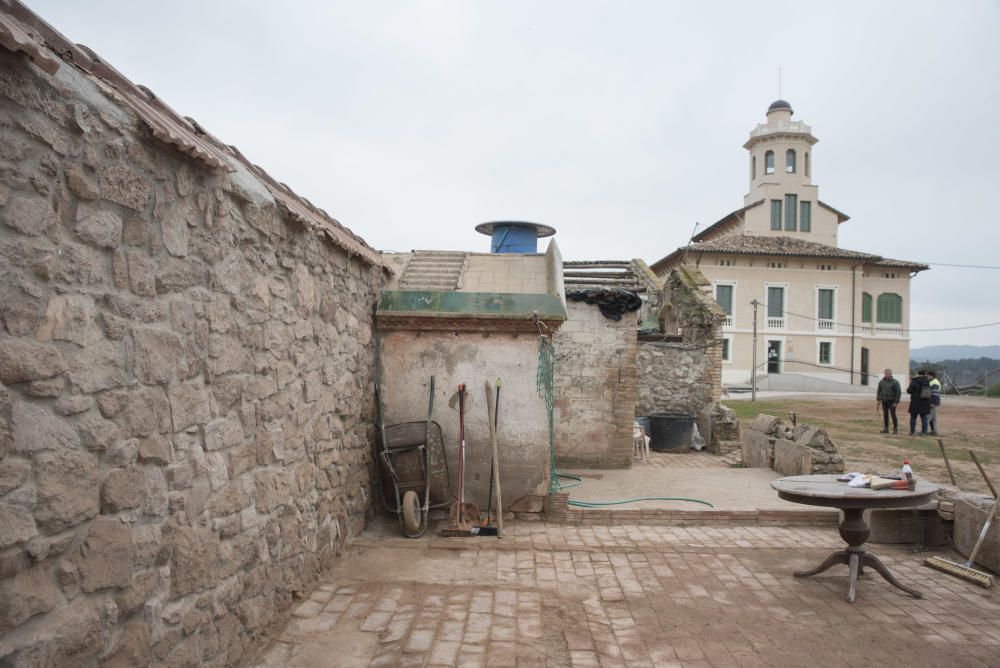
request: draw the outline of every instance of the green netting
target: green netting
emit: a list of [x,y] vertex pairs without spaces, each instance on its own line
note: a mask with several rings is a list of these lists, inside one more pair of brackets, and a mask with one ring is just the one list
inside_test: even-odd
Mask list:
[[[569,474],[560,473],[556,466],[554,419],[554,393],[555,359],[554,348],[551,338],[541,335],[539,339],[539,359],[536,380],[536,389],[545,402],[548,415],[550,468],[549,494],[557,493],[561,490],[573,487],[582,484],[582,478]],[[573,481],[564,484],[559,479],[563,478]]]

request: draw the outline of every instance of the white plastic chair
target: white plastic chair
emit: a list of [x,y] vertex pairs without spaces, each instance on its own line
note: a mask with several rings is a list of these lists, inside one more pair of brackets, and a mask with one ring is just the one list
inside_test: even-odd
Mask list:
[[639,456],[640,459],[644,459],[647,464],[649,463],[649,449],[650,437],[646,435],[644,427],[637,422],[633,422],[633,456]]

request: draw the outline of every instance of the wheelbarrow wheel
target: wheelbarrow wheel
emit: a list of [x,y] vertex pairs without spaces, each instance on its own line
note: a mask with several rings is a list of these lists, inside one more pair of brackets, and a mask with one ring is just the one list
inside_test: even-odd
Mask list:
[[404,528],[408,535],[415,535],[421,528],[421,510],[419,497],[415,491],[412,490],[405,492],[402,501],[402,512]]

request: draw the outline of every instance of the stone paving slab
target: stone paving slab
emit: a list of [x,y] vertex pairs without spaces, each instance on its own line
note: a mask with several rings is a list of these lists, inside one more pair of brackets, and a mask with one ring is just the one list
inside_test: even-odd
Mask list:
[[793,579],[791,571],[813,566],[842,544],[835,529],[768,527],[571,526],[518,521],[504,538],[406,540],[393,536],[391,526],[365,534],[299,606],[291,622],[254,665],[260,668],[330,666],[663,666],[667,667],[818,666],[1000,666],[1000,596],[921,565],[931,553],[879,546],[874,550],[902,581],[925,592],[923,600],[912,599],[871,573],[862,576],[856,604],[846,604],[846,569],[838,567],[811,579]]

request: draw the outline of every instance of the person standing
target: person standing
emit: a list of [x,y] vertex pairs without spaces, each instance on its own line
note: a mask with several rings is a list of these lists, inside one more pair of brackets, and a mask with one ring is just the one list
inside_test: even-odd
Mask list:
[[907,392],[910,396],[909,408],[910,422],[910,436],[915,435],[916,418],[919,414],[921,421],[921,430],[920,435],[928,435],[928,417],[931,407],[931,392],[928,379],[924,370],[920,370],[912,379],[908,387]]
[[883,430],[879,433],[889,433],[889,419],[891,414],[894,435],[898,432],[898,423],[896,411],[896,407],[901,399],[901,387],[899,382],[893,377],[891,369],[884,369],[884,376],[878,383],[876,396],[877,406],[881,405],[883,417]]
[[930,435],[938,436],[938,411],[941,404],[941,394],[942,386],[940,381],[936,377],[936,372],[928,369],[927,373],[929,377],[929,384],[931,393],[930,400],[930,413],[929,417]]

